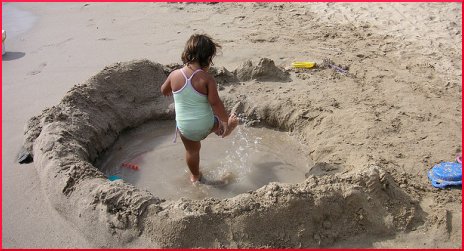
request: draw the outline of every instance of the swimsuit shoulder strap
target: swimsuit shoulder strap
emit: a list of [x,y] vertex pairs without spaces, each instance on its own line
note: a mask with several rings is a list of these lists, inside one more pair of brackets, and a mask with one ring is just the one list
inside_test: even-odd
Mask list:
[[182,68],[180,70],[185,79],[188,80],[189,78],[188,79]]
[[191,80],[195,74],[201,71],[202,71],[202,69],[198,69],[194,71],[190,77],[190,78],[187,79],[190,80]]

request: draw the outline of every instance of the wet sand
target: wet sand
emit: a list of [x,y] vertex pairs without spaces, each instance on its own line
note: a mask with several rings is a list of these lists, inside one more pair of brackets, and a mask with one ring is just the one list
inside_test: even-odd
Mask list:
[[[70,221],[51,207],[39,179],[34,164],[20,165],[16,163],[16,155],[23,142],[23,127],[29,118],[40,114],[44,108],[56,105],[71,87],[86,80],[106,66],[115,62],[143,58],[164,64],[177,62],[185,40],[194,31],[204,31],[216,37],[223,46],[223,53],[214,63],[232,70],[246,60],[267,57],[284,67],[297,60],[312,60],[320,62],[325,57],[330,57],[341,64],[351,64],[350,71],[356,74],[356,81],[324,71],[317,75],[312,72],[298,72],[291,76],[297,80],[292,86],[258,81],[247,83],[247,89],[228,87],[222,92],[234,104],[234,98],[251,93],[257,98],[248,98],[247,103],[258,102],[275,110],[283,119],[276,118],[276,124],[282,128],[290,130],[297,117],[310,121],[311,126],[298,128],[305,136],[300,140],[320,147],[307,149],[307,153],[317,161],[343,164],[354,169],[367,163],[376,163],[392,173],[396,181],[409,195],[418,200],[428,216],[426,220],[431,224],[404,235],[371,243],[375,247],[461,247],[461,190],[431,190],[424,172],[435,163],[452,160],[462,149],[461,100],[461,46],[462,42],[461,5],[456,3],[407,3],[361,4],[335,3],[215,4],[151,4],[70,3],[64,4],[6,3],[20,9],[34,13],[38,20],[24,33],[13,33],[7,39],[7,49],[10,53],[3,57],[3,167],[2,171],[3,201],[3,247],[93,247],[95,243],[89,243]],[[288,98],[290,104],[284,107],[278,106]],[[289,106],[302,112],[289,113]],[[356,247],[358,242],[339,244]],[[170,18],[191,22],[172,22]],[[205,12],[210,14],[208,19],[201,18]]]

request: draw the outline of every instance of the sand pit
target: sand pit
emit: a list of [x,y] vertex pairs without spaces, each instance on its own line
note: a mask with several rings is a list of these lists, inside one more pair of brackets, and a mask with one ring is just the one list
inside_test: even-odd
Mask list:
[[[170,69],[165,66],[145,60],[114,64],[107,67],[84,83],[76,86],[69,91],[58,105],[47,109],[40,115],[31,119],[27,125],[24,149],[32,155],[43,186],[53,206],[67,219],[80,229],[89,240],[101,247],[118,247],[131,245],[153,247],[333,247],[357,238],[355,246],[366,247],[375,242],[393,239],[398,234],[406,234],[421,228],[442,227],[447,218],[439,215],[430,220],[417,199],[413,198],[395,179],[392,175],[379,165],[366,162],[350,169],[344,169],[338,161],[323,164],[320,160],[311,168],[302,182],[289,184],[273,182],[258,189],[229,198],[183,199],[170,200],[125,182],[112,182],[94,165],[101,154],[115,143],[118,137],[126,130],[137,127],[149,121],[172,120],[174,115],[170,105],[172,101],[162,96],[159,89]],[[285,131],[290,131],[307,145],[311,144],[309,156],[318,156],[321,145],[316,138],[311,140],[306,131],[312,112],[296,114],[288,100],[275,99],[268,102],[253,102],[250,96],[245,98],[240,92],[247,85],[232,81],[224,88],[233,95],[225,96],[229,109],[239,101],[234,110],[249,119],[249,124],[262,125]],[[250,83],[258,84],[256,79],[252,79]]]
[[209,197],[221,199],[226,198],[257,189],[272,182],[295,183],[304,181],[306,172],[311,165],[311,161],[304,156],[298,146],[298,142],[290,137],[285,133],[263,128],[254,128],[240,125],[227,141],[215,135],[211,135],[202,142],[202,149],[201,162],[204,185],[193,186],[189,180],[189,172],[185,164],[185,151],[182,143],[172,143],[175,125],[175,121],[152,121],[121,135],[115,143],[99,159],[95,164],[106,176],[115,179],[119,178],[139,188],[147,190],[163,199],[177,200],[183,197],[190,199],[203,199]]

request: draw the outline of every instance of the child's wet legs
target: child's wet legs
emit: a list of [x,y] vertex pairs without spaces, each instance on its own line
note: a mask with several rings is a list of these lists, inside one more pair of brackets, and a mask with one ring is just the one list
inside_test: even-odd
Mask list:
[[199,155],[201,147],[201,143],[200,142],[192,141],[187,139],[181,135],[181,138],[183,143],[186,150],[186,162],[189,169],[192,175],[191,176],[190,180],[193,182],[200,180],[201,176],[199,169],[200,155]]

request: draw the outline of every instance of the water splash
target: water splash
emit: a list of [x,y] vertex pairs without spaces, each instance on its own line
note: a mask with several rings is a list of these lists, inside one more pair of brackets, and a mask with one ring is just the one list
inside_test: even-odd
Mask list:
[[221,163],[222,170],[223,174],[232,173],[236,172],[235,177],[237,177],[238,181],[243,177],[247,175],[251,170],[251,165],[249,162],[250,158],[250,153],[256,152],[256,146],[259,142],[258,138],[253,139],[249,137],[248,128],[243,126],[239,126],[236,133],[232,139],[232,146],[231,150],[227,150],[225,159]]

